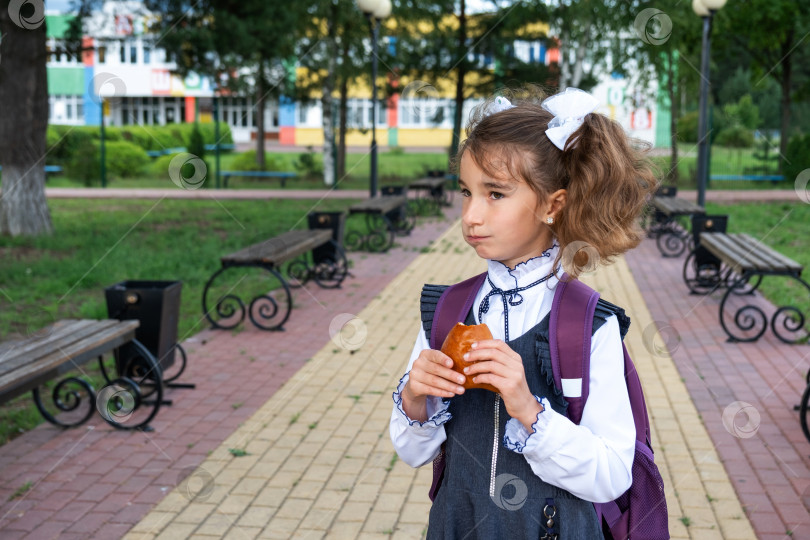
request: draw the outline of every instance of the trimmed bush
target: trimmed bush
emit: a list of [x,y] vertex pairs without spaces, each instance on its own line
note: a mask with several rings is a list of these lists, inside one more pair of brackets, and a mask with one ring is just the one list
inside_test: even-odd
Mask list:
[[[169,124],[164,126],[144,126],[134,125],[105,127],[105,138],[107,142],[124,141],[141,148],[144,152],[150,150],[163,150],[168,148],[187,147],[195,124]],[[74,126],[52,125],[48,127],[47,142],[49,153],[48,164],[67,166],[79,149],[84,147],[91,141],[100,141],[100,126]],[[199,124],[199,130],[204,144],[213,144],[217,141],[214,136],[214,124]],[[228,124],[220,123],[220,144],[232,144],[233,140]]]
[[[150,160],[141,147],[126,141],[112,141],[105,144],[106,161],[106,168],[108,179],[135,177],[143,173]],[[100,143],[96,141],[88,141],[87,143],[76,149],[66,165],[66,175],[82,181],[85,185],[89,186],[100,183]]]
[[754,143],[754,139],[752,131],[744,126],[739,124],[735,124],[722,130],[714,140],[714,144],[721,146],[735,148],[748,148],[752,147]]
[[687,113],[678,118],[677,122],[678,140],[682,142],[696,143],[698,138],[699,112],[694,110],[693,112]]
[[[256,150],[250,150],[238,154],[232,163],[233,170],[248,171],[258,171],[259,168],[256,162]],[[265,170],[270,171],[276,171],[280,170],[278,162],[265,153]]]
[[786,156],[782,163],[782,171],[786,180],[794,182],[799,174],[803,171],[810,168],[810,134],[804,135],[799,134],[790,138],[786,151]]

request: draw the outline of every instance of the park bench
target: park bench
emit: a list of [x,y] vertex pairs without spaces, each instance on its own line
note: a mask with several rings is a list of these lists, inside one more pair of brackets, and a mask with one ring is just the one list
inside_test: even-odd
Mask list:
[[[302,286],[312,278],[322,288],[338,288],[348,274],[348,261],[344,252],[342,243],[345,214],[333,212],[309,213],[309,229],[289,231],[221,257],[221,267],[212,274],[205,286],[202,301],[204,314],[214,328],[233,329],[244,321],[246,314],[256,327],[262,330],[282,330],[292,311],[292,297],[291,288]],[[268,293],[264,290],[252,299],[247,306],[240,296],[233,292],[238,282],[227,288],[222,295],[211,294],[211,290],[219,276],[235,268],[258,268],[267,271],[277,283],[277,287]],[[282,266],[289,262],[285,273]],[[215,303],[209,296],[216,297]],[[268,289],[272,289],[272,279]]]
[[166,155],[174,154],[178,153],[187,152],[187,147],[172,147],[170,148],[165,148],[158,150],[147,150],[146,152],[148,156],[154,158]]
[[[75,427],[87,421],[96,410],[111,426],[120,429],[149,429],[148,424],[157,413],[163,401],[163,385],[161,368],[150,351],[134,338],[140,322],[136,320],[108,320],[60,320],[28,337],[0,344],[0,405],[31,390],[37,408],[44,418],[52,424],[63,427]],[[72,376],[60,380],[51,391],[52,405],[46,408],[39,390],[41,385],[85,364],[97,357],[106,383],[97,395],[91,384],[83,378]],[[117,378],[110,380],[102,362],[104,354],[128,345],[139,353],[129,361]]]
[[408,189],[419,193],[417,199],[420,205],[428,212],[437,213],[441,206],[450,206],[452,203],[453,191],[444,189],[449,179],[443,176],[441,177],[427,177],[416,180],[408,184]]
[[685,261],[682,274],[684,281],[692,294],[704,295],[709,294],[722,287],[727,287],[732,274],[719,258],[700,245],[700,234],[710,232],[726,232],[728,215],[698,215],[691,216],[691,242],[693,246]]
[[[46,176],[49,174],[61,174],[63,171],[62,167],[57,165],[45,165],[43,168],[46,174]],[[0,171],[2,171],[2,166],[0,166]]]
[[288,179],[298,178],[298,174],[291,172],[269,171],[222,171],[221,174],[223,178],[223,184],[226,189],[228,186],[229,177],[242,177],[268,179],[280,179],[281,187],[285,187],[287,178]]
[[[166,148],[158,150],[147,150],[146,152],[148,156],[154,158],[167,155],[184,152],[188,152],[187,147],[173,147],[171,148]],[[218,145],[220,150],[224,150],[229,151],[235,148],[235,144],[205,144],[204,147],[206,151],[215,151]]]
[[[810,285],[800,277],[804,267],[799,263],[779,253],[769,246],[744,233],[728,234],[721,232],[706,232],[700,234],[700,246],[719,259],[727,267],[726,290],[719,305],[719,317],[721,325],[731,342],[750,342],[758,340],[765,332],[769,324],[775,336],[783,342],[789,344],[802,342],[807,339],[807,332],[804,328],[805,316],[796,306],[779,306],[769,321],[763,310],[754,304],[735,305],[727,311],[726,307],[732,297],[741,297],[754,291],[765,276],[782,276],[796,280],[810,293]],[[735,328],[731,328],[727,321],[733,322]],[[733,315],[727,314],[734,310]]]
[[656,244],[663,257],[677,257],[685,251],[687,244],[688,234],[684,225],[680,222],[681,218],[705,213],[704,208],[696,204],[669,194],[654,196],[650,204],[656,212],[653,223],[648,230],[649,235],[656,238]]
[[773,183],[777,183],[783,181],[784,177],[783,175],[763,174],[743,174],[739,175],[710,175],[710,181],[769,181]]
[[349,208],[349,216],[359,215],[365,217],[366,232],[352,231],[346,235],[346,247],[352,250],[365,250],[375,252],[386,252],[393,244],[395,234],[409,232],[413,225],[412,221],[400,219],[400,216],[407,215],[407,205],[408,201],[406,195],[393,195],[369,199],[353,204]]

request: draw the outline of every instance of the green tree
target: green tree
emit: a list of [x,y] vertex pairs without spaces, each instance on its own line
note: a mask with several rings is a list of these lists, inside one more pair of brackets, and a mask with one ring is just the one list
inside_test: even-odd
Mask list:
[[[348,93],[349,84],[357,78],[366,76],[368,59],[364,44],[368,31],[364,17],[353,2],[329,0],[316,0],[310,5],[308,24],[298,44],[298,66],[305,68],[306,77],[296,78],[296,97],[303,102],[314,99],[317,95],[321,102],[324,139],[323,160],[325,185],[332,185],[335,181],[333,171],[337,170],[338,179],[346,175],[345,167]],[[333,128],[335,111],[339,114],[338,129],[337,162],[334,167],[331,143],[335,136]],[[335,91],[339,94],[338,106],[334,102]]]
[[628,31],[615,35],[613,49],[616,58],[612,68],[625,75],[636,79],[639,87],[646,87],[652,80],[658,83],[660,101],[670,108],[669,138],[670,142],[670,165],[665,175],[673,184],[678,182],[678,143],[681,138],[678,128],[678,122],[681,115],[681,106],[698,94],[699,75],[694,66],[700,66],[701,21],[693,12],[688,3],[671,0],[655,0],[620,3],[618,7],[624,12],[618,18],[629,23]]
[[785,157],[791,130],[791,106],[796,95],[807,96],[810,92],[810,50],[805,41],[810,30],[810,11],[802,8],[797,0],[736,0],[729,3],[715,15],[715,31],[713,35],[716,46],[714,53],[722,55],[732,47],[743,48],[751,58],[751,68],[757,81],[754,86],[759,86],[764,79],[770,78],[779,84],[781,112],[780,119],[780,154]]
[[308,15],[306,11],[308,2],[275,2],[263,0],[144,0],[147,9],[162,14],[149,29],[161,37],[160,44],[176,62],[178,74],[185,75],[192,71],[212,78],[217,90],[253,94],[257,128],[256,147],[257,164],[262,171],[265,166],[264,140],[265,136],[264,112],[267,99],[293,93],[293,84],[288,59],[294,57],[296,41],[302,34]]
[[[404,0],[395,4],[392,19],[396,22],[389,27],[390,37],[395,40],[394,50],[383,54],[384,65],[393,66],[395,82],[400,76],[414,86],[400,84],[389,87],[389,92],[410,92],[410,97],[437,97],[446,92],[453,95],[453,130],[449,156],[454,156],[461,137],[463,105],[468,98],[490,95],[503,85],[517,81],[548,83],[552,72],[543,62],[526,63],[515,57],[513,46],[516,40],[535,41],[546,38],[545,25],[548,13],[545,4],[538,0],[519,2],[500,8],[494,1],[492,12],[470,14],[466,0]],[[444,108],[435,110],[437,122]]]
[[44,190],[45,178],[46,135],[48,118],[46,27],[42,2],[10,5],[9,0],[0,0],[0,107],[0,164],[2,168],[2,194],[0,198],[0,234],[34,236],[52,232],[52,224]]

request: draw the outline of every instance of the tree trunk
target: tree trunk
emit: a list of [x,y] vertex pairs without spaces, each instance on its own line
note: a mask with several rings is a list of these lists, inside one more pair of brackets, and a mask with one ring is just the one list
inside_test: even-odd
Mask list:
[[671,158],[670,169],[668,173],[668,179],[676,185],[679,181],[678,162],[677,127],[678,108],[674,77],[675,75],[675,60],[673,51],[669,50],[667,56],[668,60],[667,77],[667,92],[670,102],[670,127],[671,149]]
[[575,88],[579,88],[583,75],[584,57],[587,49],[586,44],[587,43],[586,36],[588,36],[591,24],[589,22],[585,27],[576,51],[573,74],[570,85]]
[[459,27],[459,49],[465,56],[459,63],[457,69],[457,76],[455,98],[455,104],[453,128],[451,145],[449,149],[449,157],[451,161],[455,156],[459,146],[462,126],[462,120],[464,100],[464,81],[467,69],[466,50],[466,27],[465,0],[461,0],[460,4]]
[[330,186],[335,185],[334,147],[333,94],[335,79],[337,49],[335,21],[337,16],[337,3],[332,3],[332,15],[327,22],[328,28],[326,43],[328,63],[327,73],[323,80],[321,104],[322,108],[322,123],[324,140],[323,149],[323,175],[325,185]]
[[347,120],[348,83],[348,81],[345,76],[341,81],[340,88],[339,121],[339,137],[337,163],[338,177],[343,179],[346,175],[346,142]]
[[563,29],[560,36],[559,43],[559,62],[558,60],[560,71],[558,92],[564,90],[569,84],[569,65],[567,59],[567,51],[569,35],[567,30]]
[[[47,90],[46,51],[46,28],[43,14],[34,13],[28,20],[12,21],[8,10],[9,2],[0,2],[0,164],[2,168],[2,194],[0,198],[0,234],[33,236],[52,233],[52,224],[45,194],[45,176],[46,136],[49,110]],[[43,17],[42,23],[32,19],[39,16]],[[30,28],[25,29],[17,23]]]
[[256,116],[256,162],[260,171],[264,171],[266,168],[264,147],[265,137],[264,112],[265,108],[265,95],[264,65],[260,60],[256,83],[256,99],[254,113]]
[[[791,29],[788,36],[783,45],[783,57],[780,82],[781,86],[781,110],[780,133],[780,156],[786,156],[790,133],[789,133],[791,113],[790,114],[791,96],[791,82],[792,72],[791,55],[793,47],[793,29]],[[778,159],[779,173],[782,172],[783,159]]]

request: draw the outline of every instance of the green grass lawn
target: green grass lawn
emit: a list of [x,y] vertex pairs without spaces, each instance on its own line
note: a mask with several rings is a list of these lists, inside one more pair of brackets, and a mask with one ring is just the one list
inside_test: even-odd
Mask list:
[[[784,255],[800,263],[806,268],[810,267],[810,237],[807,233],[810,220],[810,204],[798,203],[735,203],[727,204],[707,203],[706,208],[707,214],[729,214],[727,229],[729,233],[744,232],[760,240]],[[793,305],[802,310],[806,317],[810,317],[810,295],[807,289],[794,280],[775,276],[766,276],[759,290],[777,306]],[[807,269],[802,277],[808,280]]]
[[[713,146],[711,150],[710,163],[710,175],[741,175],[747,167],[756,166],[759,162],[752,156],[758,150],[752,149],[741,149]],[[683,189],[696,189],[696,184],[695,178],[697,166],[697,157],[698,147],[694,144],[680,144],[678,148],[679,153],[678,166],[679,179],[678,186]],[[795,179],[791,178],[780,182],[765,181],[719,180],[710,181],[709,189],[718,190],[746,190],[769,189],[793,189]],[[652,159],[662,175],[669,169],[670,159],[668,154],[664,156],[659,156]],[[775,164],[772,164],[774,168],[773,174],[775,174]]]
[[[170,200],[154,201],[132,200],[56,200],[49,201],[55,232],[52,236],[33,239],[0,237],[0,341],[25,336],[55,320],[67,318],[107,318],[104,288],[124,280],[179,280],[183,282],[178,334],[180,341],[209,325],[202,317],[201,296],[205,282],[219,266],[219,257],[293,228],[307,228],[306,213],[311,210],[324,211],[345,209],[351,200],[200,201]],[[28,429],[40,421],[28,394],[0,408],[0,444],[18,431]],[[255,270],[240,285],[240,294],[249,301],[257,292],[265,292],[274,285],[262,270]],[[361,226],[356,218],[347,223],[348,230]],[[237,273],[232,277],[236,281],[243,277]]]

